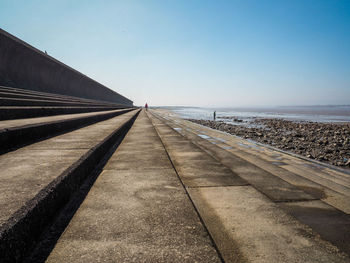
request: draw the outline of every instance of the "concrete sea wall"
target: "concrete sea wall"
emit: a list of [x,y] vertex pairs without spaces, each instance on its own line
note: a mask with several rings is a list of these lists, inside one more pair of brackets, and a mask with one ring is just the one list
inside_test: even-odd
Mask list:
[[0,86],[6,86],[37,91],[66,95],[89,99],[111,102],[121,104],[128,106],[132,106],[133,102],[125,97],[97,82],[53,58],[41,51],[33,47],[8,33],[0,28]]

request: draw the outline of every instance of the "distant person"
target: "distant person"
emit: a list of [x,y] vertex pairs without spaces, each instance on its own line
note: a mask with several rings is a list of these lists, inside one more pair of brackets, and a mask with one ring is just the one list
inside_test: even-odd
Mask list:
[[214,111],[213,116],[214,122],[216,119],[216,111]]
[[146,102],[145,106],[146,112],[148,109],[148,104]]

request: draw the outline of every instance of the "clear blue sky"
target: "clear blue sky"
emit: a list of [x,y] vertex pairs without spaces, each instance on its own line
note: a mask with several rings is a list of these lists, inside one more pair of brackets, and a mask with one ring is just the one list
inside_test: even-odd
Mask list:
[[182,1],[168,0],[118,1],[58,0],[54,1],[0,0],[0,27],[41,50],[45,50],[52,56],[133,100],[136,105],[143,105],[146,101],[151,105],[240,106],[350,104],[350,1],[330,0],[288,0],[272,1],[256,0],[224,1],[186,0]]

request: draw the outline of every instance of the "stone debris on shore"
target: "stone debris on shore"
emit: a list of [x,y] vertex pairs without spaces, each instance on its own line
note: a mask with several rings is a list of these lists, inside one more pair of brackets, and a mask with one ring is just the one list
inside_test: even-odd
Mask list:
[[220,121],[189,119],[188,120],[205,126],[239,136],[245,139],[249,139],[278,148],[282,150],[289,151],[306,157],[337,166],[350,167],[350,123],[330,123],[308,122],[299,122],[280,119],[255,119],[248,125],[244,124],[237,118],[231,117],[232,120],[241,124],[232,124]]

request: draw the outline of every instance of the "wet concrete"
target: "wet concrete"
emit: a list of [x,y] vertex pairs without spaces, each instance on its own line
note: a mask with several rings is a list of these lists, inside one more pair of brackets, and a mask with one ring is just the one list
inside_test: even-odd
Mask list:
[[[275,204],[251,186],[233,186],[229,187],[214,187],[192,188],[188,189],[189,193],[221,252],[226,262],[266,262],[308,262],[312,263],[317,262],[350,262],[347,257],[339,253],[337,248],[333,246],[329,243],[319,239],[307,226],[299,222],[291,216],[284,212]],[[239,254],[235,254],[234,248],[238,248]]]
[[350,254],[350,217],[335,208],[320,201],[312,201],[310,202],[305,202],[283,203],[280,204],[288,213],[292,215],[296,218],[301,222],[308,225],[315,231],[320,234],[323,239],[329,240],[343,251],[344,251]]

